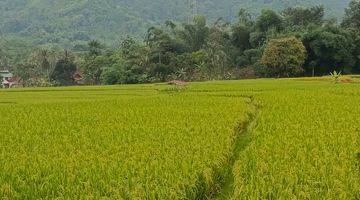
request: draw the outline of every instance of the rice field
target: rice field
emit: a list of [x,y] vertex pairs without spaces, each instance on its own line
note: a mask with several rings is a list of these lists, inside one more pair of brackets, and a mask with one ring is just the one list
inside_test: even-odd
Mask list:
[[0,198],[5,199],[360,199],[360,83],[335,84],[329,81],[310,80],[264,79],[256,80],[192,83],[184,90],[165,85],[140,85],[0,90]]

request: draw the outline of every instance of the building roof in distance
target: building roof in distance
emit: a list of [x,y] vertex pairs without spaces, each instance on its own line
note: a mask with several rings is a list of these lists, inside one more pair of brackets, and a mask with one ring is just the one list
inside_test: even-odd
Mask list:
[[0,76],[4,78],[9,78],[13,77],[13,74],[8,70],[0,70]]

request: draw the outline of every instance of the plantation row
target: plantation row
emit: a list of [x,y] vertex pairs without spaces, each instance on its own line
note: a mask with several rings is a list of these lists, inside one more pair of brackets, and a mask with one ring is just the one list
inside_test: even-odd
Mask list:
[[325,81],[283,80],[260,80],[196,83],[190,84],[186,90],[164,85],[146,85],[99,87],[78,87],[47,89],[15,89],[0,92],[0,197],[11,199],[97,199],[101,198],[120,199],[206,199],[210,198],[237,199],[355,199],[360,197],[360,185],[359,158],[360,148],[359,105],[360,95],[359,84],[335,84]]

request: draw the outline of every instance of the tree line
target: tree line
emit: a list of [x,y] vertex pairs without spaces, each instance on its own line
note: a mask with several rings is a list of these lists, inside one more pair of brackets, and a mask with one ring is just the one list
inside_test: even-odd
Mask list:
[[280,12],[269,10],[264,10],[256,17],[242,8],[235,23],[229,23],[221,18],[209,26],[204,16],[196,16],[192,22],[179,24],[171,21],[166,21],[163,26],[149,28],[143,41],[139,41],[129,36],[124,39],[117,48],[108,48],[96,40],[90,41],[85,53],[76,53],[67,51],[59,52],[43,49],[33,53],[14,68],[14,72],[31,86],[42,85],[75,85],[74,76],[76,72],[83,74],[83,84],[113,84],[162,82],[175,79],[187,81],[220,80],[262,77],[286,77],[327,75],[334,70],[346,73],[360,73],[360,4],[359,0],[352,0],[345,12],[345,16],[340,24],[336,20],[326,19],[323,6],[288,8]]

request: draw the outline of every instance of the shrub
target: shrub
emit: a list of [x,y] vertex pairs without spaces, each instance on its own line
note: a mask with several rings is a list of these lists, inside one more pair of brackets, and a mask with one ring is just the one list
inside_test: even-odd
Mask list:
[[288,77],[293,76],[302,72],[304,70],[300,67],[304,64],[306,57],[306,50],[304,46],[301,41],[294,37],[290,37],[286,38],[276,39],[270,41],[267,45],[261,60],[261,64],[267,67],[270,74],[280,77]]

